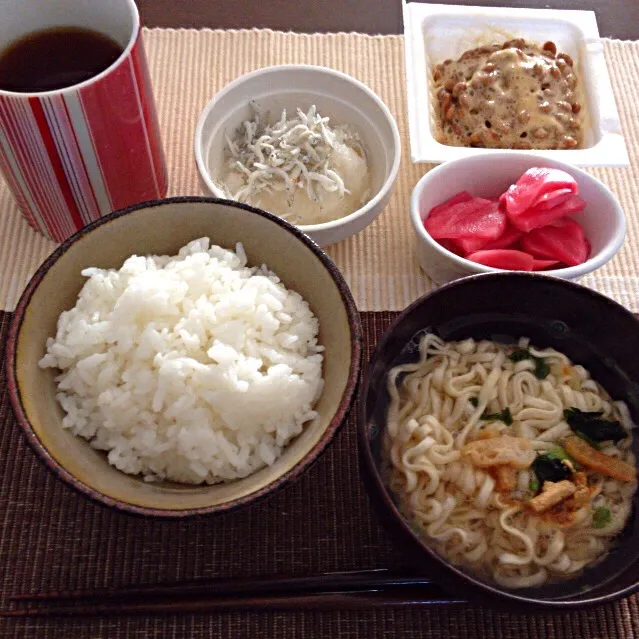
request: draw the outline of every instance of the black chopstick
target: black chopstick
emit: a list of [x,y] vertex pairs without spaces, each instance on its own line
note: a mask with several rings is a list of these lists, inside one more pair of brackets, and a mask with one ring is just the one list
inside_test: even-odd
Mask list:
[[396,588],[380,590],[362,590],[354,592],[305,593],[284,595],[230,596],[201,599],[169,601],[140,601],[97,603],[44,607],[37,607],[0,611],[0,617],[98,616],[113,616],[118,615],[200,613],[219,611],[361,610],[393,606],[400,607],[463,603],[465,601],[448,598],[440,592],[439,597],[430,596],[418,587],[401,586]]
[[41,593],[21,593],[8,597],[13,601],[71,601],[97,599],[101,601],[127,600],[143,598],[213,596],[256,595],[273,595],[289,593],[316,593],[342,591],[364,590],[405,586],[415,586],[437,588],[429,578],[385,569],[342,572],[333,572],[304,576],[277,576],[198,580],[160,584],[146,584],[131,587],[52,591]]

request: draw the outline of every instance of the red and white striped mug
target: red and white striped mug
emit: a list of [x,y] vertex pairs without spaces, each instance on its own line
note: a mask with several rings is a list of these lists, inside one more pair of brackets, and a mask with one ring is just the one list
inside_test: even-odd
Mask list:
[[46,92],[28,93],[0,90],[0,168],[24,216],[32,227],[59,243],[90,222],[108,213],[139,202],[165,197],[167,189],[166,167],[141,32],[139,15],[134,0],[0,0],[0,51],[5,50],[12,42],[28,34],[55,27],[85,27],[106,35],[122,46],[123,51],[119,58],[104,71],[85,81],[66,88]]

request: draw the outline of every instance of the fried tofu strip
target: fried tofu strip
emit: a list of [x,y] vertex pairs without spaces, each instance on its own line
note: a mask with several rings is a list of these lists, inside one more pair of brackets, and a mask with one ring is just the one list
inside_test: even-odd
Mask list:
[[569,506],[573,508],[578,508],[587,504],[591,501],[592,493],[589,488],[579,488],[570,499]]
[[541,493],[529,501],[528,504],[532,510],[539,514],[544,512],[549,509],[558,504],[565,499],[573,495],[577,491],[577,487],[571,482],[567,480],[563,480],[558,482],[544,482]]
[[606,455],[595,449],[579,437],[575,436],[567,437],[565,444],[565,448],[568,454],[581,464],[587,468],[613,478],[619,481],[628,482],[632,482],[636,481],[636,469],[630,464],[617,458]]
[[496,488],[495,486],[496,491],[500,493],[509,492],[515,489],[517,485],[517,470],[511,466],[502,465],[495,468]]
[[587,478],[585,472],[579,472],[574,474],[572,480],[577,489],[573,496],[565,504],[571,508],[578,508],[587,504],[591,501],[593,491],[588,486]]
[[475,467],[482,468],[487,468],[504,465],[511,466],[516,469],[527,469],[535,459],[535,454],[529,439],[504,435],[499,437],[475,441],[465,445],[461,451],[461,455],[468,458]]
[[583,472],[577,472],[573,475],[572,480],[577,487],[579,489],[588,487],[587,477],[586,473],[582,471]]

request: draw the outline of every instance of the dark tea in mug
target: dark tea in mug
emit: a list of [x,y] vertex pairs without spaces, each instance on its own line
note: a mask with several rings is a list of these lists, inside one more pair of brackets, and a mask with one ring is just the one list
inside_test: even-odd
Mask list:
[[165,197],[167,190],[167,172],[136,0],[0,0],[0,171],[26,221],[36,230],[56,242],[62,242],[87,225],[103,216],[138,203]]
[[55,27],[28,34],[12,43],[0,53],[0,90],[24,93],[35,93],[61,89],[78,84],[100,74],[115,62],[123,52],[123,47],[113,39],[97,31],[81,27]]

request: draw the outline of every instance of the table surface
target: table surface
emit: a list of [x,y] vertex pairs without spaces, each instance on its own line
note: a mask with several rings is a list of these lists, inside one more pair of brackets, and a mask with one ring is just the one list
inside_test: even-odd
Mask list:
[[[0,538],[13,541],[0,544],[4,559],[10,553],[12,570],[0,578],[6,594],[49,584],[53,587],[83,583],[105,585],[123,577],[132,583],[191,578],[208,572],[249,574],[255,565],[263,565],[266,572],[279,572],[282,568],[314,571],[335,570],[336,547],[352,547],[350,563],[339,568],[392,565],[402,554],[386,537],[379,523],[373,519],[353,462],[354,428],[345,428],[321,462],[300,483],[271,501],[230,517],[224,530],[197,521],[165,523],[124,517],[81,499],[64,499],[66,489],[31,458],[14,424],[0,430],[0,494],[17,508],[17,517],[0,525]],[[0,624],[0,637],[57,637],[223,637],[227,639],[285,636],[326,637],[431,636],[455,639],[481,635],[512,639],[518,636],[559,639],[569,637],[630,639],[639,635],[639,602],[635,598],[582,613],[558,613],[526,617],[479,608],[452,609],[446,606],[409,610],[361,612],[344,610],[333,614],[196,615],[164,618],[98,618],[80,622],[63,619],[51,624],[34,620]],[[402,33],[401,0],[201,0],[137,0],[146,27],[266,28],[304,32],[353,31],[374,34]],[[596,10],[601,36],[639,40],[639,0],[614,0]],[[547,7],[546,0],[480,1],[493,6]],[[553,0],[553,8],[590,10],[593,4],[584,0]],[[380,335],[392,317],[369,314],[370,336]],[[8,404],[0,383],[0,423],[9,421]],[[325,486],[317,499],[309,500],[308,484]],[[311,555],[305,531],[311,529],[318,552]],[[85,535],[85,522],[103,531],[101,535]],[[279,513],[271,529],[264,526],[270,512]],[[297,512],[310,513],[302,522],[285,515]],[[0,313],[0,335],[8,320],[8,314]],[[179,547],[191,549],[185,556],[173,551]],[[288,540],[280,552],[275,540]],[[251,543],[259,533],[262,544]]]
[[[301,32],[356,32],[374,34],[396,34],[402,32],[401,0],[282,0],[237,0],[231,1],[215,0],[137,0],[144,24],[148,27],[203,27],[229,29],[260,28]],[[596,3],[600,6],[595,9],[601,36],[606,37],[632,40],[639,39],[639,0],[612,0],[608,2],[595,3],[590,0],[553,0],[550,5],[547,0],[483,0],[476,2],[469,0],[440,0],[440,4],[450,4],[521,7],[591,10]]]

